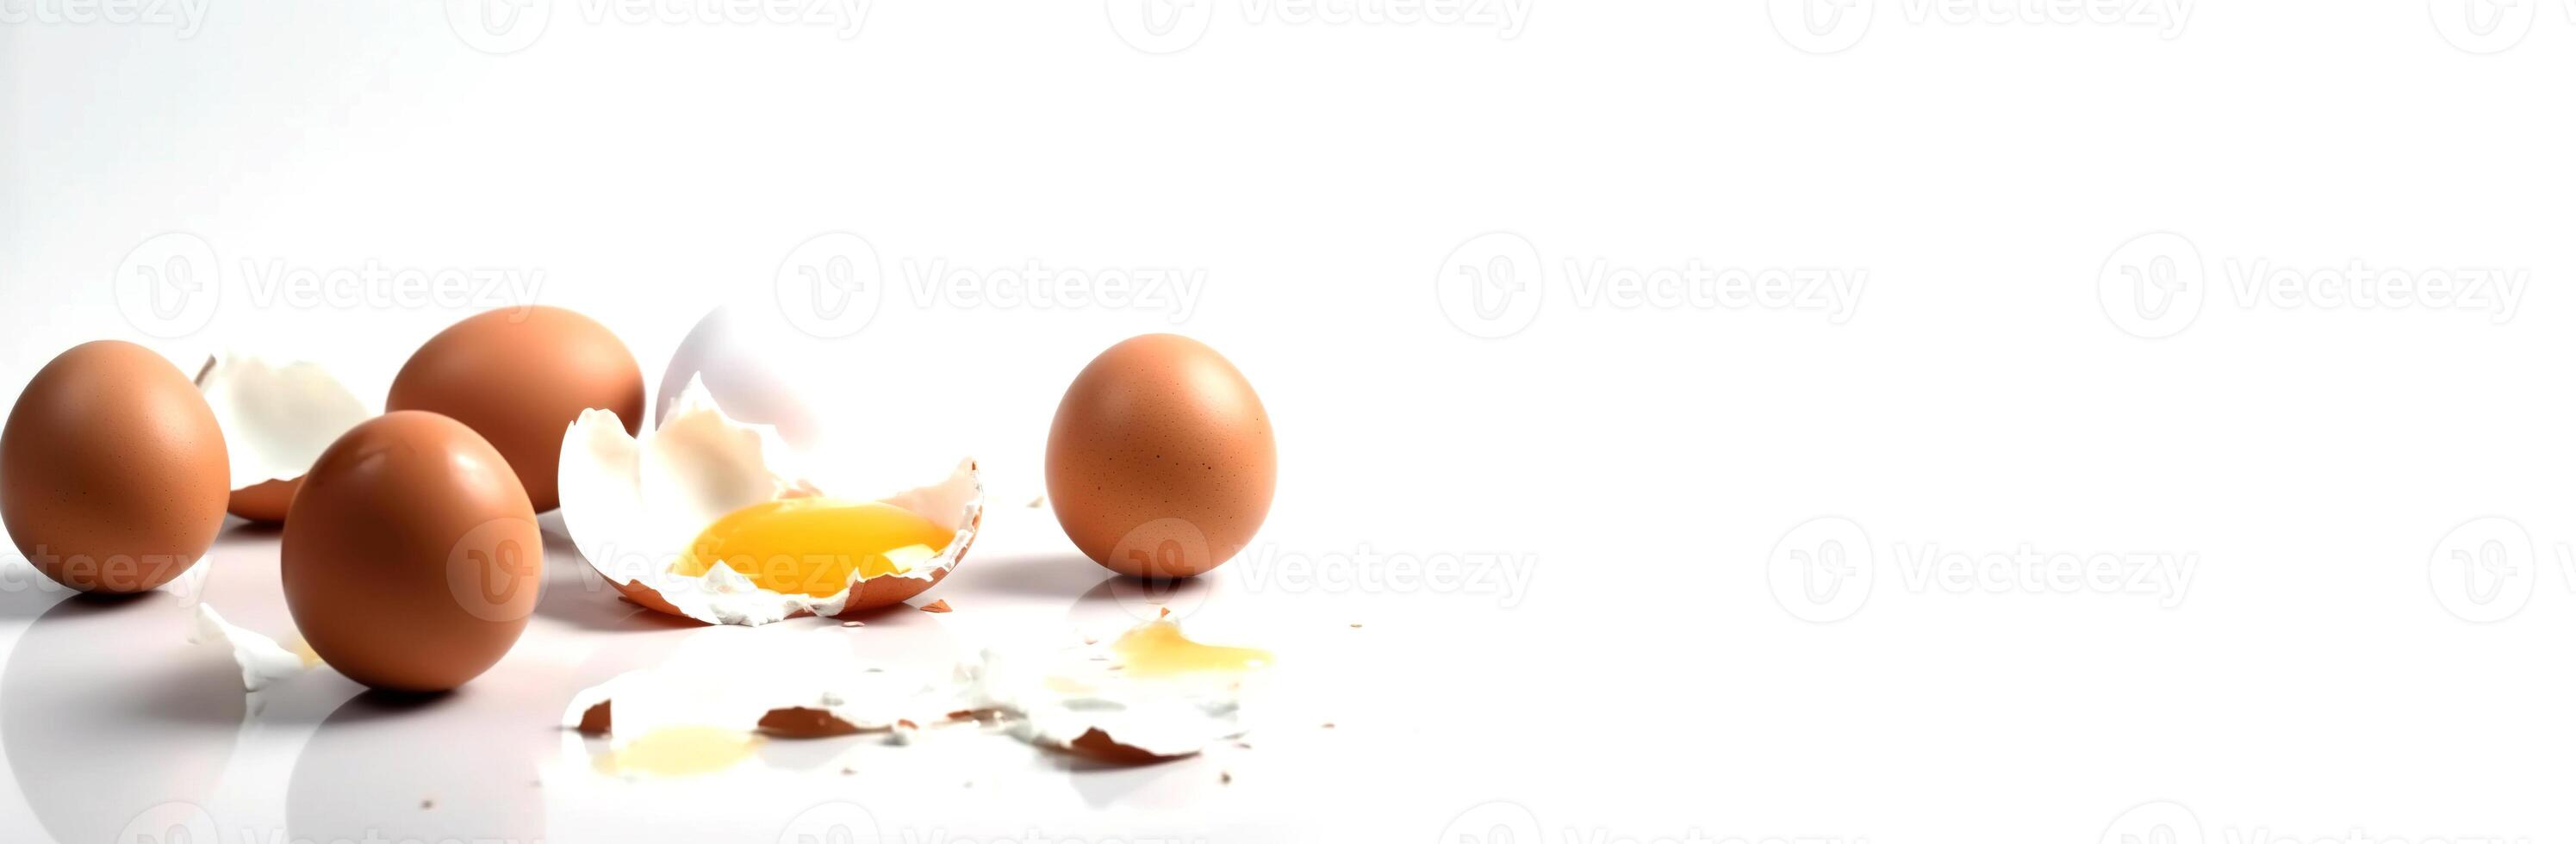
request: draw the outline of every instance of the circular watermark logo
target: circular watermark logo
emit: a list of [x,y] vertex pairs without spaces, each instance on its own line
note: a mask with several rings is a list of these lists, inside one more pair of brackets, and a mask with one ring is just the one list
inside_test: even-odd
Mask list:
[[204,329],[214,317],[222,295],[220,268],[214,247],[203,238],[188,232],[167,232],[148,239],[131,249],[119,264],[111,283],[120,312],[131,326],[149,336],[166,339],[185,337]]
[[217,844],[221,841],[215,821],[208,812],[198,805],[182,801],[159,804],[146,809],[127,822],[114,841],[118,844]]
[[543,552],[535,523],[505,516],[478,524],[452,545],[447,561],[448,582],[453,599],[472,616],[486,621],[503,622],[527,618],[535,605],[537,594],[543,587]]
[[2473,519],[2450,530],[2434,548],[2427,565],[2432,593],[2444,609],[2460,619],[2474,623],[2492,623],[2512,617],[2525,607],[2535,591],[2539,563],[2533,543],[2525,528],[2512,519],[2492,516]]
[[2135,237],[2114,250],[2101,266],[2097,278],[2097,292],[2104,315],[2123,331],[2140,338],[2157,339],[2180,333],[2196,320],[2207,294],[2206,268],[2196,244],[2184,236],[2169,232],[2154,232]]
[[1439,844],[1538,844],[1546,839],[1535,813],[1522,805],[1509,801],[1492,801],[1469,808],[1450,821],[1435,840]]
[[1133,48],[1148,54],[1165,55],[1179,52],[1195,45],[1208,31],[1218,0],[1104,0],[1105,11],[1110,24],[1119,37]]
[[2434,27],[2444,40],[2463,52],[2480,55],[2498,54],[2517,46],[2532,29],[2540,0],[2428,0],[2427,5]]
[[856,234],[836,231],[817,235],[794,248],[776,270],[773,290],[780,313],[794,328],[810,336],[822,339],[846,338],[859,332],[873,319],[885,295],[882,266],[877,252],[870,242]]
[[1874,13],[1873,0],[1769,0],[1768,9],[1772,26],[1782,39],[1795,49],[1815,55],[1828,55],[1846,50],[1857,44],[1868,33]]
[[2204,844],[2206,836],[2202,825],[2195,813],[2180,804],[2168,801],[2157,801],[2130,808],[2107,826],[2098,840],[2100,844]]
[[843,801],[834,801],[817,805],[799,814],[784,827],[777,839],[778,844],[877,844],[886,840],[875,818],[863,806]]
[[1455,327],[1472,336],[1488,339],[1506,338],[1526,328],[1538,315],[1544,296],[1544,270],[1537,248],[1528,239],[1511,232],[1492,232],[1470,239],[1452,250],[1442,263],[1435,284],[1441,310]]
[[1768,582],[1776,602],[1793,616],[1810,622],[1831,623],[1854,616],[1866,603],[1874,585],[1877,567],[1867,530],[1851,519],[1831,516],[1812,519],[1791,529],[1780,538],[1767,559]]
[[446,14],[450,28],[462,43],[477,51],[493,55],[506,55],[529,49],[545,32],[552,18],[552,0],[446,0]]

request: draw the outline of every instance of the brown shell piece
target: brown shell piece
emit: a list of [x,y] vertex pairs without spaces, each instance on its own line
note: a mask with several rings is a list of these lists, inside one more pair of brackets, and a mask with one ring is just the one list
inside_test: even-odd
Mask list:
[[255,523],[272,525],[283,523],[286,518],[294,496],[301,482],[300,478],[266,481],[231,492],[226,509],[232,514]]
[[608,734],[611,729],[611,701],[603,700],[585,710],[575,728],[577,732],[587,735],[599,736]]
[[803,707],[788,707],[769,710],[756,725],[759,731],[776,737],[795,739],[832,737],[859,733],[859,728],[825,710]]
[[191,568],[211,545],[221,527],[230,484],[227,453],[216,417],[188,377],[156,352],[122,341],[95,341],[67,350],[43,367],[25,387],[0,434],[0,517],[20,552],[42,573],[72,588],[97,593],[136,593],[156,588]]
[[1065,749],[1100,761],[1123,765],[1141,765],[1158,763],[1183,757],[1158,755],[1132,746],[1119,743],[1108,734],[1097,728],[1091,728],[1068,744]]
[[353,680],[380,689],[410,692],[448,691],[483,673],[506,654],[527,625],[541,586],[543,549],[533,510],[510,467],[495,449],[457,420],[421,411],[398,411],[363,423],[334,442],[313,465],[296,497],[281,539],[281,580],[293,620],[319,658]]
[[393,380],[386,402],[387,410],[427,410],[450,416],[477,432],[506,458],[538,512],[556,509],[558,461],[565,430],[587,408],[615,411],[630,436],[639,428],[644,404],[642,373],[630,351],[611,331],[592,319],[562,308],[536,306],[495,310],[467,318],[433,337],[411,356]]

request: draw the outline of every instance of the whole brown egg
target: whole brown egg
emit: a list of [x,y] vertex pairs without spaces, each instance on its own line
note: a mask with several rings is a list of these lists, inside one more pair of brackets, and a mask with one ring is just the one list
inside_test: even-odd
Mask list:
[[586,408],[614,410],[630,435],[638,429],[644,406],[643,380],[637,361],[613,333],[592,319],[562,308],[537,306],[491,311],[468,318],[433,337],[412,356],[395,376],[386,401],[387,410],[426,410],[452,417],[482,436],[507,459],[537,512],[556,509],[558,462],[565,431]]
[[1245,547],[1266,518],[1275,488],[1277,459],[1269,416],[1249,383],[1234,366],[1210,347],[1179,335],[1150,334],[1123,341],[1100,354],[1075,379],[1059,405],[1047,445],[1046,472],[1049,496],[1062,527],[1081,551],[1106,568],[1132,576],[1159,578],[1191,577],[1215,568]]
[[293,621],[318,656],[343,674],[369,687],[408,692],[451,690],[484,672],[503,657],[525,629],[541,587],[543,550],[533,508],[509,463],[479,435],[456,420],[428,412],[398,411],[370,420],[340,437],[319,457],[295,495],[281,540],[281,580]]
[[26,386],[0,434],[0,517],[21,553],[48,577],[86,592],[133,593],[153,589],[185,572],[206,552],[221,527],[229,491],[229,463],[218,422],[190,379],[160,355],[131,343],[99,340],[69,349],[42,368]]

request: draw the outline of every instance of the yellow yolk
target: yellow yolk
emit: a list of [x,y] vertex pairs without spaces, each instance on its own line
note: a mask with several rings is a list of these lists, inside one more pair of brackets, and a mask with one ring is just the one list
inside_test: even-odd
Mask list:
[[921,515],[881,502],[851,502],[822,498],[794,498],[765,502],[727,514],[703,530],[672,571],[685,576],[703,576],[719,561],[761,587],[777,593],[826,597],[844,592],[854,572],[863,578],[902,573],[944,551],[955,532],[942,529]]
[[1130,630],[1113,642],[1111,649],[1125,673],[1131,676],[1167,677],[1205,672],[1239,674],[1266,667],[1274,660],[1266,649],[1207,645],[1188,639],[1176,624],[1166,621],[1157,621]]
[[758,736],[714,727],[682,726],[657,729],[638,737],[622,749],[593,758],[594,771],[612,775],[637,774],[658,777],[701,775],[726,770],[748,759],[761,741]]

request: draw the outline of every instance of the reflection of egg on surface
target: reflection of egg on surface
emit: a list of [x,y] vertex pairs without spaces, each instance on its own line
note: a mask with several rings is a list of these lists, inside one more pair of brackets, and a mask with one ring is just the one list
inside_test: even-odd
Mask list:
[[377,413],[319,363],[299,362],[280,364],[256,356],[232,354],[209,360],[195,381],[218,421],[229,454],[232,491],[227,509],[234,515],[259,523],[282,523],[302,477],[322,451],[345,432]]
[[0,434],[0,516],[21,553],[49,578],[88,592],[129,593],[151,590],[186,572],[213,545],[232,486],[223,433],[212,411],[186,375],[153,351],[122,341],[97,341],[70,348],[43,367],[24,389]]
[[322,660],[352,679],[375,688],[419,692],[448,691],[479,675],[501,659],[524,631],[539,594],[543,548],[529,500],[502,455],[458,421],[427,412],[399,411],[365,422],[343,436],[316,461],[297,495],[281,540],[280,577],[295,624]]
[[717,407],[702,385],[688,385],[665,421],[640,437],[630,436],[615,413],[588,410],[564,434],[559,482],[565,528],[584,557],[627,597],[643,606],[713,624],[759,625],[806,614],[845,617],[908,600],[940,581],[962,559],[980,527],[983,494],[972,459],[962,461],[940,482],[882,497],[853,495],[867,492],[834,463],[794,452],[770,426],[739,423]]
[[386,410],[429,410],[465,423],[508,460],[533,506],[539,513],[557,508],[556,473],[563,428],[591,407],[614,410],[632,432],[643,411],[642,377],[637,362],[616,335],[588,317],[560,308],[538,306],[490,311],[463,320],[430,339],[404,364],[388,392]]
[[156,593],[111,603],[77,597],[61,600],[34,620],[18,638],[0,680],[0,746],[37,823],[58,841],[136,841],[119,833],[156,805],[182,801],[201,804],[214,795],[235,748],[247,708],[234,667],[192,649],[166,646],[179,639],[189,619],[182,601],[173,594]]
[[1248,381],[1231,363],[1205,344],[1178,335],[1150,334],[1126,340],[1101,353],[1073,381],[1059,406],[1047,444],[1046,471],[1048,497],[1065,532],[1088,557],[1113,571],[1139,577],[1191,577],[1215,568],[1245,547],[1266,518],[1275,487],[1277,458],[1269,416]]

